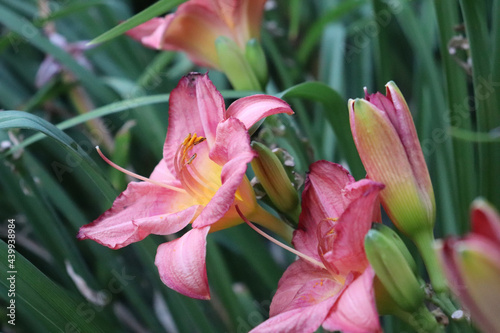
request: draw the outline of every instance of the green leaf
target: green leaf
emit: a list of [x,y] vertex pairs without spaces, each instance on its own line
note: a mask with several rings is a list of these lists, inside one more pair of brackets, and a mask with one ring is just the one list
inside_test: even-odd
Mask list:
[[339,2],[339,4],[334,7],[313,23],[307,31],[303,40],[304,40],[297,52],[297,56],[301,64],[303,64],[307,61],[314,50],[316,45],[319,41],[324,31],[326,26],[330,23],[340,19],[344,15],[350,12],[367,1],[365,0],[347,0]]
[[[117,330],[112,328],[97,310],[95,312],[88,302],[80,297],[76,297],[56,284],[34,266],[25,258],[20,253],[16,251],[15,255],[14,270],[8,267],[6,257],[9,247],[5,241],[0,240],[0,249],[1,253],[5,254],[5,260],[0,260],[0,268],[2,272],[6,272],[8,278],[14,275],[15,283],[15,297],[7,298],[7,293],[2,293],[2,298],[7,302],[15,301],[16,309],[22,309],[34,316],[41,325],[46,327],[50,332],[58,332],[77,331],[77,328],[81,332],[113,332]],[[10,288],[10,280],[2,278],[0,283],[6,288]],[[18,316],[17,321],[21,320]],[[17,273],[8,273],[12,271]]]
[[364,177],[365,173],[351,134],[349,120],[349,116],[346,102],[337,92],[325,84],[320,82],[305,82],[294,86],[276,95],[277,97],[285,99],[290,98],[302,98],[315,101],[322,103],[325,109],[325,115],[335,132],[342,148],[342,152],[348,163],[352,173],[357,178]]
[[160,0],[153,5],[147,8],[139,13],[128,19],[119,25],[104,33],[94,39],[89,43],[90,45],[100,43],[106,42],[141,24],[159,15],[163,14],[168,11],[182,3],[187,0]]
[[43,119],[34,115],[20,111],[4,111],[0,113],[0,129],[5,129],[20,128],[38,131],[52,138],[58,143],[73,157],[76,164],[82,167],[89,177],[96,185],[107,199],[112,202],[116,195],[115,191],[109,182],[104,178],[102,173],[96,164],[88,155],[73,139],[56,127]]
[[68,53],[50,42],[33,23],[0,4],[0,22],[20,36],[22,38],[43,52],[51,55],[76,76],[80,80],[89,91],[103,101],[109,101],[112,94],[109,94],[109,89],[93,74],[81,65]]

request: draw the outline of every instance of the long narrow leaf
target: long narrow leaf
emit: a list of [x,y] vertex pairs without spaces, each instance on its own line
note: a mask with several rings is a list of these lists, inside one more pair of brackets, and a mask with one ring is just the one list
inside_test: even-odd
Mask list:
[[52,138],[58,143],[74,158],[75,162],[83,168],[88,174],[90,179],[95,183],[97,187],[110,202],[115,198],[115,191],[107,179],[105,179],[95,163],[87,154],[73,139],[56,127],[43,119],[34,115],[20,111],[4,111],[0,113],[0,129],[5,129],[20,128],[38,131]]
[[[6,259],[0,261],[0,269],[13,279],[15,287],[15,296],[11,298],[7,298],[7,294],[3,293],[1,297],[9,303],[11,299],[15,300],[16,308],[22,307],[32,315],[38,319],[40,325],[45,327],[52,332],[63,332],[79,330],[81,332],[113,332],[118,331],[117,328],[113,329],[101,314],[90,307],[88,302],[71,294],[56,284],[34,266],[18,252],[15,255],[14,269],[10,268]],[[6,242],[0,239],[0,252],[6,254],[9,248]],[[5,288],[10,288],[10,281],[3,277],[0,282]],[[22,320],[20,317],[15,320]]]

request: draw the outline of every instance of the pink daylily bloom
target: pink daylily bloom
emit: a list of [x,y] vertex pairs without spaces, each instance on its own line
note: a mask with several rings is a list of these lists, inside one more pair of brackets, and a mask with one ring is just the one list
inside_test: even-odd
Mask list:
[[168,50],[185,51],[193,62],[199,65],[220,69],[217,53],[215,46],[215,41],[218,37],[223,36],[233,40],[243,51],[247,42],[253,38],[260,38],[260,28],[265,0],[190,0],[180,5],[175,13],[169,14],[163,18],[155,18],[140,25],[128,31],[128,35],[150,48]]
[[498,310],[500,306],[500,215],[487,203],[480,198],[473,202],[471,213],[472,231],[463,238],[451,237],[438,244],[441,261],[452,290],[459,298],[466,309],[470,311],[472,321],[485,332],[500,332],[500,322],[498,318]]
[[314,260],[307,260],[302,257],[288,267],[280,281],[270,309],[270,319],[255,328],[252,332],[313,332],[321,326],[327,330],[341,330],[345,332],[377,332],[381,330],[375,303],[373,284],[374,272],[369,264],[364,251],[364,238],[373,221],[380,221],[380,207],[378,195],[385,185],[366,179],[355,182],[352,176],[339,165],[325,161],[319,161],[311,165],[302,198],[302,210],[298,228],[294,234],[293,243],[296,249]]
[[93,222],[80,228],[77,238],[90,239],[115,250],[141,240],[150,234],[166,235],[178,232],[192,222],[192,229],[179,238],[159,246],[155,262],[162,280],[168,287],[193,298],[206,299],[210,298],[205,265],[205,246],[207,233],[230,227],[243,222],[235,210],[236,203],[246,215],[251,217],[259,211],[254,192],[245,174],[247,164],[256,156],[250,145],[250,139],[247,129],[265,116],[278,113],[293,113],[287,103],[275,97],[264,95],[252,96],[230,106],[226,112],[223,98],[209,79],[207,74],[191,73],[183,78],[171,93],[169,105],[169,125],[162,159],[146,182],[132,182],[114,202],[112,207]]

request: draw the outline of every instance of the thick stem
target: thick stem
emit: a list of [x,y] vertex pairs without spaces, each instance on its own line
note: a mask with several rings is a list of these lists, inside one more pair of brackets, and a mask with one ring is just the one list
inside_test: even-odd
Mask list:
[[428,272],[431,283],[434,290],[437,294],[447,292],[448,288],[447,283],[440,265],[439,264],[438,259],[433,247],[433,242],[434,240],[432,232],[423,231],[413,237],[413,239],[421,255]]
[[409,324],[414,328],[416,332],[426,332],[433,333],[444,332],[444,328],[438,324],[435,318],[423,304],[421,307],[411,314],[403,311],[396,313],[397,316]]
[[280,236],[290,244],[292,239],[294,229],[281,220],[265,210],[259,205],[255,212],[248,216],[248,219],[266,228]]

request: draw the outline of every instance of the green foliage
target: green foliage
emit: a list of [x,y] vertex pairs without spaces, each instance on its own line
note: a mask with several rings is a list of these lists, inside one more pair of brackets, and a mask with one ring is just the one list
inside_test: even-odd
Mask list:
[[[206,260],[213,301],[192,300],[169,289],[161,282],[153,260],[158,246],[166,239],[155,235],[120,250],[112,250],[91,241],[77,241],[78,228],[98,218],[110,205],[129,180],[114,174],[93,149],[108,135],[117,148],[102,148],[114,161],[141,175],[149,175],[162,156],[162,148],[167,129],[169,94],[181,77],[191,71],[208,71],[191,63],[183,53],[152,51],[121,34],[153,17],[165,14],[186,0],[160,0],[141,12],[134,10],[140,1],[103,0],[82,2],[71,0],[57,2],[0,0],[0,194],[0,299],[1,331],[10,332],[14,328],[4,321],[9,298],[7,242],[9,220],[16,220],[16,332],[246,332],[268,318],[270,302],[281,275],[294,258],[257,235],[245,225],[210,234]],[[274,116],[266,120],[252,138],[286,150],[294,157],[297,182],[300,186],[310,163],[322,158],[347,165],[357,180],[365,176],[349,127],[347,100],[363,96],[363,86],[371,93],[381,89],[388,80],[395,80],[410,104],[435,190],[437,205],[436,235],[463,234],[469,229],[468,207],[473,198],[482,194],[500,209],[498,166],[500,162],[499,117],[500,93],[500,1],[422,1],[348,0],[278,1],[264,15],[261,44],[268,61],[269,81],[264,92],[285,99],[296,112],[292,117]],[[91,39],[94,46],[85,51],[91,70],[49,40],[47,33],[52,28],[71,42]],[[35,86],[36,72],[47,55],[61,64],[65,74],[56,76],[40,88]],[[233,90],[223,74],[211,69],[209,75],[227,102],[258,92]],[[389,318],[383,323],[386,333],[407,329],[399,319]],[[450,54],[450,41],[458,36],[465,37],[470,49],[459,43]],[[50,13],[40,11],[42,2],[49,5]],[[452,324],[448,331],[460,330]]]

